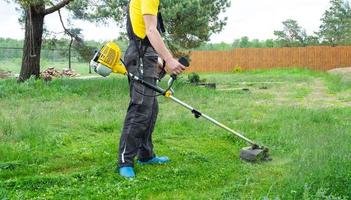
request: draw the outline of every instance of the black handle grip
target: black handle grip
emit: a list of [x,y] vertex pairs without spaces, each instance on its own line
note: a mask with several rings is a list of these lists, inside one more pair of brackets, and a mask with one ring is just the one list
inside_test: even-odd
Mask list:
[[189,67],[190,65],[189,61],[187,61],[189,60],[184,57],[180,57],[182,58],[179,58],[178,62],[179,60],[179,64],[180,63],[186,67]]
[[[178,62],[182,64],[183,66],[188,67],[190,66],[190,64],[187,58],[183,57],[180,57],[178,60]],[[171,76],[175,81],[177,79],[177,75],[173,74],[171,74]]]
[[170,75],[173,80],[176,80],[177,79],[177,75],[173,74]]

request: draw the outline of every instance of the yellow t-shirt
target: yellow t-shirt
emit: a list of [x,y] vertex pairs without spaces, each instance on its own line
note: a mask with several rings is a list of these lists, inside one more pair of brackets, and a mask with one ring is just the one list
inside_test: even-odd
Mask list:
[[132,27],[135,35],[142,39],[144,39],[146,35],[146,30],[143,15],[152,15],[157,16],[158,12],[159,2],[159,0],[131,0],[129,9]]

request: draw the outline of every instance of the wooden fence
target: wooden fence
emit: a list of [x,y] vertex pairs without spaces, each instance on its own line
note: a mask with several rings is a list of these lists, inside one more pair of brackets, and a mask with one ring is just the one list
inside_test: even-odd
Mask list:
[[303,67],[315,70],[321,70],[325,71],[333,68],[351,66],[351,46],[341,46],[335,47],[318,46],[314,47],[284,48],[258,48],[236,49],[228,51],[193,51],[191,54],[191,68],[187,71],[200,72],[228,72],[233,70],[235,66],[240,66],[243,70],[262,69],[293,67]]

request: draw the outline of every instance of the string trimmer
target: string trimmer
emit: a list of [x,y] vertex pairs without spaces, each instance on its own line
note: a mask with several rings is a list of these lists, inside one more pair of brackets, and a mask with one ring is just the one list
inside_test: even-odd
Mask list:
[[[172,85],[176,79],[176,75],[172,75],[168,83],[168,88],[164,89],[158,86],[145,81],[140,77],[127,71],[127,70],[123,61],[121,58],[122,54],[120,49],[116,43],[110,42],[102,47],[99,51],[97,51],[90,63],[90,65],[94,70],[94,71],[102,76],[106,77],[112,73],[116,73],[121,74],[128,76],[131,80],[136,81],[153,90],[187,109],[191,111],[195,118],[199,118],[202,117],[210,122],[223,129],[231,133],[250,144],[251,145],[240,150],[240,157],[245,160],[252,162],[261,161],[265,161],[270,160],[269,154],[269,150],[267,147],[261,146],[246,137],[242,134],[229,128],[216,120],[185,103],[173,96]],[[189,65],[188,61],[184,57],[178,60],[185,66]]]

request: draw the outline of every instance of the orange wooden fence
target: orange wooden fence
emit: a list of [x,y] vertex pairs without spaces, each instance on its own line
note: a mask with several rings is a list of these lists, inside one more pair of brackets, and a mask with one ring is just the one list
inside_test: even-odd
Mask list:
[[304,67],[315,70],[321,70],[325,71],[333,68],[351,66],[351,46],[328,47],[326,46],[318,46],[314,47],[284,48],[257,48],[235,49],[228,51],[193,51],[191,54],[191,68],[187,71],[202,72],[227,72],[232,71],[235,66],[239,66],[244,70],[277,68],[290,67]]

